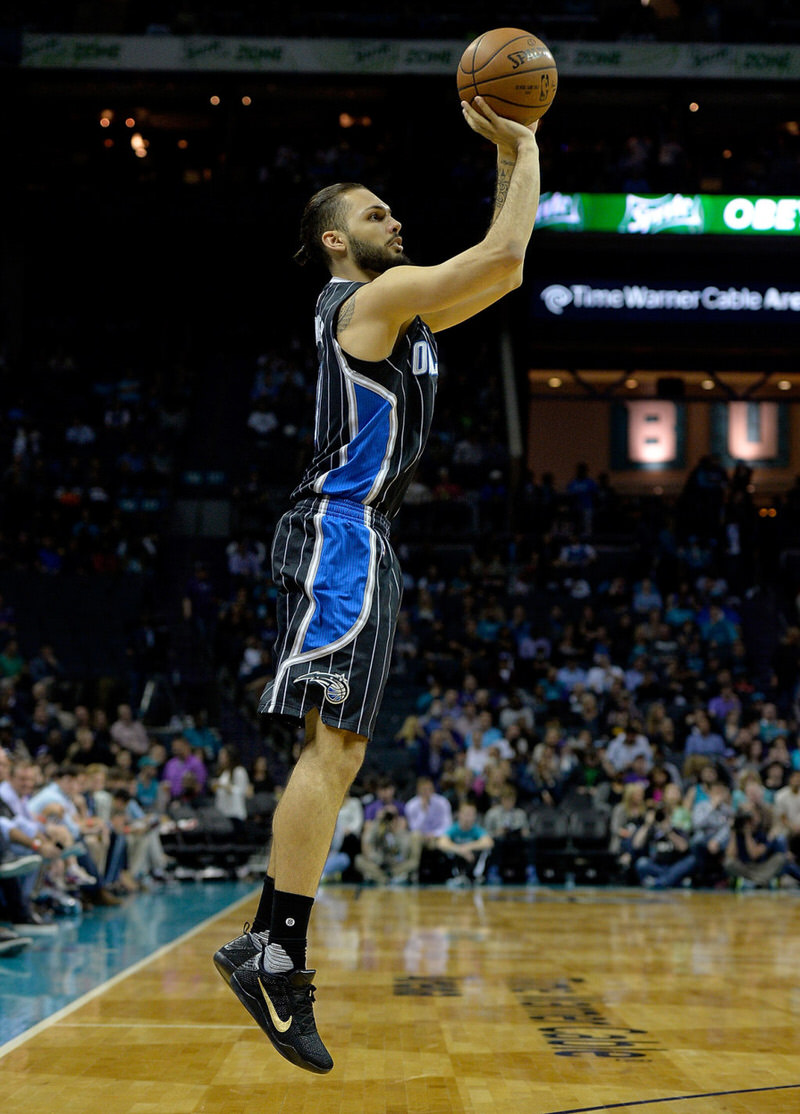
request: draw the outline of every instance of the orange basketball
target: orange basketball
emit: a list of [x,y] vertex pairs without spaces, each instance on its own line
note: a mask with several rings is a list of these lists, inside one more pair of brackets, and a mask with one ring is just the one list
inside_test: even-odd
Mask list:
[[497,28],[479,36],[464,50],[457,72],[458,93],[461,100],[471,102],[475,96],[481,95],[497,114],[527,125],[541,117],[551,105],[557,89],[557,68],[553,56],[545,43],[534,35],[522,30],[513,28]]

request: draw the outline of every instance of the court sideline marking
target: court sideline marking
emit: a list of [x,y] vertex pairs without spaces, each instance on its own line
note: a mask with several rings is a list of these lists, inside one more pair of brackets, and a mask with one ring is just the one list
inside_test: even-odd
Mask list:
[[800,1089],[800,1083],[767,1087],[749,1088],[692,1094],[626,1102],[619,1102],[597,1106],[565,1109],[549,1112],[549,1114],[590,1114],[607,1110],[624,1109],[672,1102],[687,1101],[712,1097],[721,1097],[769,1092],[793,1089]]
[[7,1055],[35,1036],[63,1019],[155,960],[202,931],[214,922],[227,916],[239,905],[252,900],[252,895],[246,895],[168,943],[165,944],[83,995],[4,1044],[0,1046],[0,1059]]

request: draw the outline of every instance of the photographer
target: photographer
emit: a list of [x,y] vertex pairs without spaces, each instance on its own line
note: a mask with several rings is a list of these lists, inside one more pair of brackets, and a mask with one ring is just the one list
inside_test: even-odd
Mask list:
[[381,884],[400,884],[414,880],[418,870],[422,843],[421,834],[409,831],[405,819],[400,813],[396,805],[392,803],[385,806],[364,831],[361,853],[356,856],[354,864],[365,880]]
[[651,802],[646,811],[644,823],[633,833],[632,844],[634,851],[644,851],[643,855],[634,861],[636,872],[642,884],[648,888],[662,889],[677,886],[695,870],[697,859],[690,849],[691,819],[681,802],[681,790],[675,783],[668,783],[664,790],[663,800],[659,806]]
[[779,849],[780,843],[770,833],[771,819],[768,809],[756,800],[748,799],[741,805],[735,816],[725,858],[725,871],[734,882],[736,889],[751,888],[768,888],[783,871],[786,863],[786,854]]

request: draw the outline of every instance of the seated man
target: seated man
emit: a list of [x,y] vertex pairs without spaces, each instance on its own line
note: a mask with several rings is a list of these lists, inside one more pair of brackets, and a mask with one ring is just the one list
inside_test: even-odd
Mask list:
[[488,877],[490,882],[522,882],[535,880],[535,870],[529,852],[528,838],[530,834],[527,815],[523,809],[517,806],[517,790],[511,782],[503,787],[499,802],[491,807],[486,814],[484,823],[487,831],[495,842],[489,861]]
[[457,816],[457,821],[438,839],[437,847],[450,861],[452,877],[447,884],[462,885],[482,881],[488,857],[495,842],[484,828],[477,824],[477,810],[474,804],[466,802],[460,805]]

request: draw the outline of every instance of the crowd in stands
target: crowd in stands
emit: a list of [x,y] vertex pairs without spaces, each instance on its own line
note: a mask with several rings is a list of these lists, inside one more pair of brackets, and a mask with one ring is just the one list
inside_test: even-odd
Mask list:
[[[523,497],[522,532],[507,498],[484,506],[474,479],[484,474],[491,441],[476,440],[477,455],[461,454],[446,420],[447,465],[436,447],[417,484],[438,480],[417,504],[473,502],[477,517],[462,538],[454,564],[433,545],[413,543],[413,520],[399,518],[397,543],[403,555],[405,595],[394,651],[393,678],[406,703],[397,732],[374,740],[375,754],[342,810],[325,877],[379,884],[561,881],[573,878],[655,887],[796,885],[800,833],[800,624],[792,591],[779,600],[779,636],[761,662],[749,647],[743,613],[767,588],[745,477],[706,458],[688,475],[683,497],[648,509],[629,504],[581,465],[563,488],[530,478]],[[21,929],[46,930],[54,916],[124,900],[168,877],[220,876],[261,869],[271,816],[299,734],[278,735],[254,709],[263,683],[270,677],[275,629],[266,547],[258,535],[225,544],[226,575],[211,585],[205,567],[196,569],[184,601],[197,639],[208,645],[219,681],[260,733],[259,747],[243,760],[214,724],[180,718],[166,732],[149,729],[126,700],[113,707],[82,704],[54,645],[26,655],[20,647],[13,601],[0,600],[0,830],[4,839],[0,886],[6,919]],[[624,543],[603,567],[600,543],[608,530],[623,531]],[[276,386],[260,367],[253,393]],[[382,760],[389,759],[393,776],[378,778]],[[509,474],[498,454],[500,481]]]
[[[166,736],[149,731],[128,704],[120,704],[111,718],[102,707],[72,706],[52,678],[33,681],[26,662],[18,673],[3,680],[3,715],[0,719],[0,920],[10,925],[0,932],[0,953],[22,934],[53,932],[56,918],[119,904],[142,891],[183,878],[215,878],[249,874],[248,860],[263,857],[268,841],[267,821],[273,811],[275,783],[263,753],[246,767],[233,744],[223,742],[217,729],[189,719]],[[207,822],[215,823],[215,844],[209,855]],[[228,840],[229,857],[222,860],[223,838]]]
[[73,355],[51,351],[32,358],[32,366],[0,365],[0,380],[13,385],[17,397],[0,411],[0,571],[22,570],[50,577],[62,574],[129,574],[152,577],[158,562],[164,514],[174,485],[175,458],[186,426],[186,385],[176,373],[167,381],[146,373],[111,378],[96,366],[92,352]]
[[[464,804],[463,830],[492,836],[495,859],[485,855],[479,876],[498,877],[507,852],[491,814],[513,816],[517,862],[509,877],[536,877],[536,827],[543,813],[593,812],[601,820],[607,877],[650,886],[721,883],[736,877],[742,886],[774,879],[797,880],[800,786],[797,725],[800,708],[800,639],[794,574],[779,577],[781,547],[793,538],[797,490],[784,499],[784,535],[761,534],[747,466],[727,471],[713,455],[697,461],[678,499],[626,500],[580,464],[569,482],[558,490],[551,477],[529,478],[516,509],[509,499],[507,460],[492,456],[502,497],[492,500],[475,480],[486,476],[492,438],[486,432],[457,441],[458,414],[452,426],[447,418],[398,521],[396,538],[403,558],[405,594],[394,650],[393,678],[418,702],[394,739],[377,741],[403,771],[381,829],[359,819],[358,799],[347,801],[328,872],[380,881],[420,877],[433,868],[423,850],[453,854],[449,843],[423,844],[401,817],[412,774],[426,780],[448,807],[436,836],[454,840],[453,818]],[[215,629],[216,662],[251,715],[270,670],[275,631],[264,547],[246,539],[231,544]],[[742,614],[769,587],[779,595],[778,636],[762,661],[747,644]],[[452,537],[449,525],[435,532],[446,508],[470,504],[476,513],[454,563],[435,543]],[[426,544],[409,544],[417,509],[433,505]],[[601,542],[611,536],[622,542],[604,561]],[[565,833],[562,868],[575,850]],[[393,853],[380,859],[379,841],[388,841]],[[255,391],[265,382],[262,362]]]

